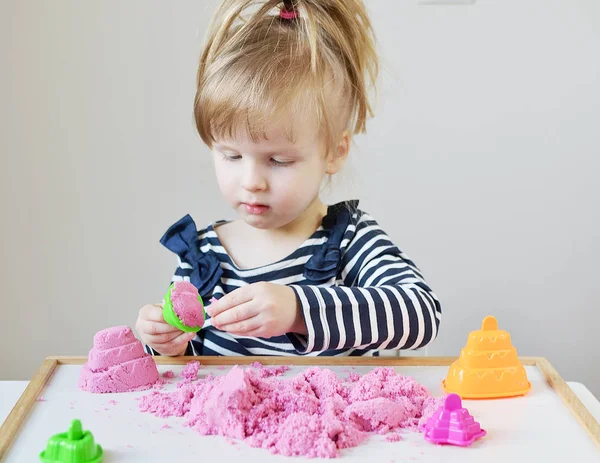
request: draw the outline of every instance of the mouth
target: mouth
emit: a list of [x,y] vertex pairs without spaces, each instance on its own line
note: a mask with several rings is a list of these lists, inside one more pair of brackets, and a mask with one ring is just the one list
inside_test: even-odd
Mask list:
[[247,213],[254,215],[261,215],[266,213],[271,208],[268,206],[263,204],[255,203],[242,203],[242,204],[245,209]]

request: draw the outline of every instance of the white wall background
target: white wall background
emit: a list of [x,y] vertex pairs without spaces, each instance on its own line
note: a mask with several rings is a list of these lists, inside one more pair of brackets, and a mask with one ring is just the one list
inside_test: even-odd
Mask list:
[[[599,278],[600,184],[600,2],[593,0],[479,0],[471,6],[422,6],[415,0],[366,0],[378,35],[384,70],[376,118],[370,123],[368,135],[357,137],[352,162],[330,200],[359,196],[362,208],[374,215],[398,244],[418,263],[443,303],[444,315],[439,338],[429,350],[430,355],[458,355],[469,331],[477,329],[484,316],[492,313],[511,334],[520,354],[546,356],[567,380],[581,381],[600,397],[600,289]],[[193,129],[192,106],[196,66],[204,30],[218,1],[153,1],[0,0],[0,35],[1,270],[2,298],[0,379],[29,379],[46,355],[86,355],[95,331],[118,323],[133,326],[139,306],[160,300],[174,268],[174,256],[157,242],[168,226],[189,211],[199,225],[230,216],[213,179],[208,152]]]

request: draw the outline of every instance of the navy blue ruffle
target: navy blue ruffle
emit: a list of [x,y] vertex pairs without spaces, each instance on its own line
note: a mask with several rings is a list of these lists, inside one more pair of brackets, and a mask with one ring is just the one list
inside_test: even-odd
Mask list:
[[[198,289],[199,293],[204,300],[212,296],[214,288],[219,282],[223,274],[218,257],[212,250],[201,253],[196,225],[190,215],[186,215],[168,229],[160,240],[161,244],[179,256],[181,261],[191,266],[190,282]],[[322,227],[328,234],[326,243],[317,251],[305,265],[304,274],[308,284],[321,284],[326,282],[337,275],[340,269],[342,259],[340,246],[351,220],[352,212],[358,208],[358,200],[353,200],[329,206],[327,214],[322,220]]]
[[328,238],[326,243],[312,257],[305,265],[304,273],[304,277],[308,280],[308,284],[319,284],[327,282],[338,274],[341,264],[341,251],[340,247],[345,233],[350,223],[352,215],[352,211],[356,210],[358,206],[358,200],[353,200],[329,206],[327,214],[323,219],[322,224],[323,229],[328,232]]
[[205,300],[212,295],[213,289],[218,283],[223,274],[218,257],[212,250],[204,253],[199,250],[198,233],[195,223],[190,215],[186,215],[167,230],[160,241],[164,246],[179,256],[181,260],[191,266],[190,282],[197,288],[201,297]]

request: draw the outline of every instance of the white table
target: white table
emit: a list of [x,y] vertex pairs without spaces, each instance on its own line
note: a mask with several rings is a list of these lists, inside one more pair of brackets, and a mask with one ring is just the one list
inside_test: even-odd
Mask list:
[[[0,423],[3,423],[6,418],[27,386],[28,381],[0,381]],[[600,422],[600,402],[583,384],[576,382],[567,382],[575,394],[598,422]]]

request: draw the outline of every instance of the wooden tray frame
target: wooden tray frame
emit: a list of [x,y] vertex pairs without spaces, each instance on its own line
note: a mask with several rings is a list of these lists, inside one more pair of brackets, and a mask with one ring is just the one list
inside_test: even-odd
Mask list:
[[[216,356],[189,357],[154,357],[158,365],[180,365],[196,359],[205,365],[246,365],[257,361],[266,365],[351,366],[449,366],[457,357],[300,357],[266,356],[224,357]],[[39,368],[15,405],[0,429],[0,461],[5,456],[14,439],[58,365],[82,365],[87,361],[87,357],[48,357]],[[535,366],[540,370],[548,383],[561,398],[564,403],[597,445],[600,447],[600,424],[594,418],[551,364],[544,357],[520,357],[521,363],[526,366]]]

